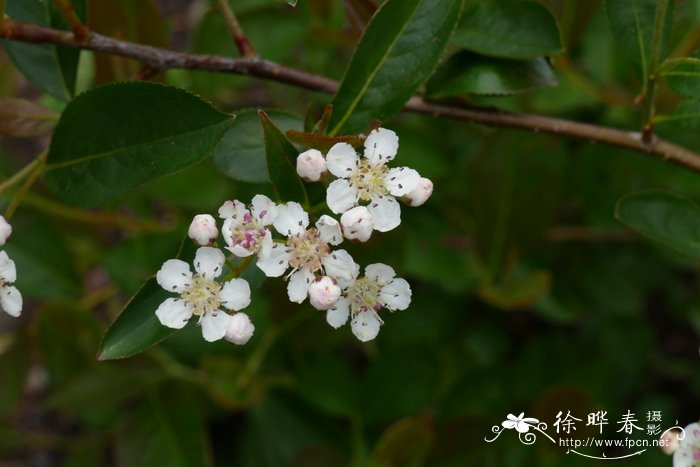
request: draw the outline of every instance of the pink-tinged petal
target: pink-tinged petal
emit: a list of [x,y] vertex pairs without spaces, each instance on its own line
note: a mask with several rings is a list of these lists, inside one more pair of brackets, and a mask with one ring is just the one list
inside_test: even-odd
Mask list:
[[309,217],[300,204],[296,202],[290,202],[278,206],[277,216],[274,222],[275,229],[281,234],[289,237],[294,236],[298,236],[304,233],[309,225]]
[[396,156],[398,149],[398,136],[391,130],[380,128],[372,131],[365,141],[364,146],[365,148],[364,155],[373,165],[384,164],[392,160]]
[[339,178],[347,178],[356,170],[359,158],[352,146],[346,143],[337,143],[331,148],[326,157],[326,164],[330,173]]
[[387,284],[393,280],[396,274],[394,270],[389,266],[385,264],[380,263],[370,264],[371,265],[366,266],[365,271],[365,276],[377,282],[383,286]]
[[302,303],[307,297],[309,285],[315,276],[306,269],[302,268],[291,275],[287,287],[288,297],[291,302]]
[[392,196],[403,196],[412,192],[418,185],[421,179],[419,173],[413,169],[405,167],[400,167],[389,170],[385,177],[385,186]]
[[0,288],[0,308],[11,316],[16,317],[20,316],[23,305],[23,299],[21,294],[16,287],[6,285],[5,287]]
[[176,329],[180,329],[184,327],[192,316],[192,310],[183,300],[176,298],[168,298],[159,306],[155,313],[161,324],[170,328]]
[[279,277],[287,270],[291,256],[291,252],[288,251],[285,244],[278,243],[274,243],[270,250],[269,256],[259,256],[256,263],[258,268],[262,270],[267,277]]
[[219,293],[219,298],[223,306],[228,309],[237,311],[245,308],[251,303],[251,292],[249,284],[245,279],[239,278],[235,278],[223,284],[222,288]]
[[410,286],[406,280],[401,278],[396,278],[381,289],[379,296],[380,300],[385,307],[392,311],[401,310],[405,310],[410,305],[412,293]]
[[203,336],[206,341],[211,342],[222,339],[226,334],[231,320],[231,316],[222,310],[215,311],[207,311],[202,317],[200,321]]
[[218,277],[222,273],[222,269],[225,262],[225,255],[220,249],[211,247],[201,247],[196,252],[194,263],[196,272],[203,277],[211,279]]
[[374,339],[378,334],[380,327],[383,323],[375,311],[369,310],[357,314],[351,321],[351,328],[354,335],[362,342],[367,342]]
[[387,232],[392,230],[401,224],[401,212],[400,205],[393,196],[379,196],[372,199],[370,204],[367,207],[374,220],[374,230],[382,232]]
[[356,205],[358,197],[358,190],[352,186],[348,180],[344,179],[337,179],[328,186],[326,194],[326,201],[330,210],[336,214],[342,214],[351,208]]
[[180,293],[189,285],[192,277],[192,273],[188,264],[181,260],[177,259],[173,259],[166,261],[156,275],[157,282],[164,290]]
[[257,195],[253,197],[250,208],[251,214],[256,221],[260,223],[260,225],[266,226],[272,224],[275,220],[278,214],[278,209],[276,204],[271,199],[264,195]]
[[14,261],[10,259],[5,251],[0,251],[0,277],[3,281],[7,283],[11,283],[15,282],[16,278],[16,269]]
[[326,312],[326,320],[329,325],[336,329],[340,327],[346,323],[349,317],[350,313],[350,308],[349,303],[346,297],[341,297],[336,303],[334,307],[330,309]]

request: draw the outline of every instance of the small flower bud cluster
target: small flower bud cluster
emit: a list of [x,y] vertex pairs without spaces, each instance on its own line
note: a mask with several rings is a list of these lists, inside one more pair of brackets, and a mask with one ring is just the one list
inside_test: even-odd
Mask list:
[[[21,293],[12,285],[16,279],[16,267],[14,261],[10,259],[5,251],[0,250],[0,309],[11,316],[16,317],[20,316],[23,305],[23,301]],[[9,239],[12,232],[12,228],[5,218],[0,215],[0,246],[4,246]]]
[[[177,295],[165,300],[155,312],[162,325],[180,329],[196,315],[205,341],[224,339],[241,346],[252,338],[255,328],[250,316],[241,312],[251,301],[250,286],[225,257],[229,253],[242,264],[255,259],[255,265],[268,277],[285,277],[289,301],[302,304],[307,298],[313,307],[326,312],[327,323],[336,328],[350,320],[353,334],[363,342],[376,338],[383,321],[378,313],[384,309],[391,311],[407,309],[411,300],[411,290],[407,281],[396,277],[392,267],[378,263],[366,267],[364,276],[360,276],[360,268],[346,250],[337,247],[346,239],[358,242],[369,241],[373,231],[387,232],[400,225],[400,207],[397,197],[410,206],[420,206],[430,197],[433,188],[432,181],[420,177],[416,171],[405,167],[390,168],[385,165],[397,155],[398,138],[394,132],[379,128],[366,137],[364,157],[358,156],[353,147],[345,143],[336,144],[326,156],[314,148],[301,153],[296,162],[296,173],[307,182],[322,181],[329,172],[338,178],[328,186],[326,201],[331,212],[341,216],[339,220],[325,213],[313,222],[308,212],[296,200],[279,204],[262,194],[255,195],[249,204],[236,200],[225,201],[218,211],[222,223],[220,232],[213,215],[201,214],[194,217],[188,231],[189,237],[199,246],[191,269],[189,264],[178,259],[168,260],[157,273],[157,281],[166,290]],[[222,239],[222,250],[217,246],[219,233]]]
[[674,427],[665,431],[661,436],[659,442],[659,446],[665,454],[673,456],[673,467],[696,467],[700,458],[700,423],[692,423],[684,428]]

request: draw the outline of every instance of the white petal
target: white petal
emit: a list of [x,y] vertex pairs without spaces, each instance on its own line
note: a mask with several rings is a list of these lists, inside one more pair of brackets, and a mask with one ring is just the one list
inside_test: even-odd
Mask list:
[[327,215],[322,215],[315,225],[320,235],[321,241],[333,245],[337,245],[342,242],[343,238],[339,222]]
[[210,278],[217,278],[222,272],[222,268],[225,261],[225,256],[223,252],[217,248],[207,247],[202,247],[197,250],[194,262],[195,270],[203,277]]
[[293,273],[290,277],[287,288],[289,300],[296,303],[301,303],[306,299],[309,285],[314,276],[314,274],[303,268]]
[[231,247],[226,247],[227,251],[228,250],[234,255],[242,258],[250,256],[254,253],[248,249],[245,248],[239,244],[238,244]]
[[416,170],[406,167],[392,168],[385,177],[385,186],[390,193],[395,196],[403,196],[413,191],[418,185],[421,179],[420,175]]
[[375,224],[374,218],[366,206],[357,206],[350,209],[341,215],[340,222],[344,237],[353,241],[364,242],[368,241],[372,234]]
[[231,316],[222,310],[215,311],[207,311],[202,317],[200,321],[203,336],[206,341],[211,342],[222,339],[226,334],[231,318]]
[[372,215],[374,222],[374,229],[381,232],[387,232],[397,227],[401,222],[401,212],[400,205],[393,196],[378,196],[371,201],[367,208]]
[[189,265],[183,261],[178,259],[173,259],[166,261],[156,275],[157,282],[162,288],[168,291],[181,292],[190,282],[192,275]]
[[16,317],[20,316],[23,305],[23,301],[21,293],[13,286],[6,286],[0,289],[0,308],[11,316]]
[[225,283],[219,293],[219,298],[223,306],[230,310],[235,310],[237,311],[245,308],[251,303],[251,292],[249,284],[245,279],[235,278]]
[[374,165],[385,163],[391,160],[396,156],[398,148],[398,137],[395,132],[384,128],[380,128],[372,131],[365,141],[364,145],[365,149],[364,156]]
[[249,316],[244,313],[237,313],[230,318],[225,338],[230,342],[237,345],[243,345],[247,343],[253,335],[255,328]]
[[383,322],[374,310],[369,310],[358,314],[351,320],[351,328],[353,333],[360,341],[365,342],[372,340],[376,337]]
[[185,326],[192,315],[192,310],[183,300],[176,298],[168,298],[159,306],[155,313],[162,325],[179,330]]
[[335,250],[328,255],[323,257],[321,261],[326,275],[337,280],[352,280],[355,269],[355,263],[353,259],[346,250]]
[[342,178],[346,178],[356,170],[359,158],[352,146],[346,143],[336,143],[329,151],[326,157],[326,162],[328,170],[337,177]]
[[377,281],[380,285],[384,286],[393,280],[395,276],[395,271],[389,266],[381,263],[369,264],[371,265],[366,266],[365,271],[365,276],[373,280]]
[[251,213],[256,221],[258,221],[261,225],[266,226],[272,224],[277,216],[278,212],[277,206],[269,197],[262,195],[255,195],[251,202]]
[[358,198],[358,193],[357,189],[351,186],[349,181],[345,179],[337,179],[328,186],[326,194],[326,202],[330,210],[336,214],[341,214],[353,207],[356,203]]
[[329,309],[326,313],[326,320],[332,327],[337,329],[346,323],[349,317],[350,312],[349,303],[346,297],[341,297],[333,308]]
[[289,202],[279,206],[277,216],[274,222],[274,227],[280,234],[288,236],[298,236],[305,232],[309,224],[309,217],[300,204],[296,202]]
[[432,180],[422,177],[419,182],[413,190],[406,195],[404,199],[408,205],[415,207],[423,205],[432,195],[434,186]]
[[351,286],[355,282],[359,275],[360,271],[360,265],[356,263],[353,266],[352,274],[350,279],[336,278],[338,284],[342,290],[344,290]]
[[269,256],[273,245],[272,235],[270,231],[266,230],[264,236],[260,240],[260,248],[258,252],[258,256],[264,257]]
[[401,278],[397,278],[382,288],[380,292],[379,297],[384,306],[390,310],[405,310],[410,305],[412,293],[410,286],[407,281]]
[[7,222],[3,216],[0,216],[0,246],[3,246],[10,237],[12,233],[12,229],[11,225]]
[[232,201],[227,201],[220,207],[218,211],[220,218],[225,219],[232,218],[236,220],[241,220],[246,211],[245,205],[236,199]]
[[285,272],[288,267],[291,256],[291,252],[288,251],[285,244],[275,243],[271,249],[269,255],[265,256],[259,256],[256,263],[259,269],[263,271],[267,277],[279,277]]
[[5,281],[3,282],[11,283],[15,282],[16,278],[16,269],[14,261],[10,259],[5,251],[0,251],[0,277]]

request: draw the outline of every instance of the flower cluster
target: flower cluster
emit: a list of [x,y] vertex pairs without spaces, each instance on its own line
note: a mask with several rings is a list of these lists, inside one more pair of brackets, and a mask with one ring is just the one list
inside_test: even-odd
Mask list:
[[[256,259],[255,265],[268,277],[284,277],[287,282],[287,291],[290,302],[301,303],[308,299],[313,307],[326,312],[326,320],[335,329],[350,320],[353,334],[362,342],[375,339],[383,322],[379,314],[382,309],[393,311],[406,309],[410,304],[412,292],[407,281],[396,277],[392,267],[379,263],[366,266],[364,276],[360,276],[360,267],[345,249],[337,248],[345,239],[366,242],[374,230],[385,232],[396,228],[401,222],[398,197],[410,206],[420,206],[432,194],[433,184],[408,167],[390,168],[386,165],[396,157],[399,139],[394,132],[380,128],[371,132],[364,142],[364,154],[361,158],[350,144],[338,143],[325,155],[312,148],[297,157],[297,174],[307,181],[324,181],[328,172],[339,178],[328,184],[326,202],[331,212],[342,217],[338,220],[325,213],[312,223],[309,213],[296,201],[277,204],[265,195],[256,195],[248,205],[238,200],[226,201],[218,211],[222,223],[221,234],[225,250],[236,258]],[[186,262],[178,259],[167,260],[155,277],[162,288],[177,295],[164,301],[155,312],[162,325],[180,329],[196,315],[206,341],[213,341],[224,338],[236,344],[244,344],[252,337],[254,326],[248,316],[241,312],[251,301],[250,285],[242,278],[236,277],[238,270],[226,267],[226,254],[216,246],[219,235],[216,219],[208,213],[194,216],[188,232],[190,238],[199,246],[194,261],[194,273]]]
[[[12,285],[16,279],[16,269],[14,261],[11,260],[5,251],[0,250],[0,308],[5,312],[11,316],[16,317],[20,316],[23,304],[22,294]],[[12,228],[5,218],[0,215],[0,247],[5,245],[9,238],[12,232]]]
[[696,423],[692,423],[683,429],[675,428],[664,433],[661,438],[664,444],[659,444],[665,453],[673,456],[673,467],[700,467],[700,424]]

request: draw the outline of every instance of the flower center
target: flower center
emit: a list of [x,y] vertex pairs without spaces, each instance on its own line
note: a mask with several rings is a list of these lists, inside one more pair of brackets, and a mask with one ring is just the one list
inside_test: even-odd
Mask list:
[[181,293],[181,297],[185,302],[191,306],[194,315],[200,316],[207,311],[216,311],[220,309],[221,303],[219,296],[219,292],[222,285],[213,279],[203,277],[198,274],[194,274],[190,283],[185,290]]
[[[239,245],[252,252],[257,252],[259,249],[261,244],[260,240],[267,235],[267,231],[260,224],[250,213],[246,212],[243,217],[243,222],[231,227],[231,234],[234,245]],[[262,212],[261,218],[265,215],[265,211]]]
[[365,277],[363,277],[356,280],[346,291],[347,297],[350,303],[351,313],[354,316],[361,312],[367,311],[371,309],[378,311],[382,308],[379,302],[379,294],[381,287],[376,281]]
[[373,166],[368,159],[362,158],[360,161],[357,169],[349,178],[351,186],[354,186],[358,191],[360,200],[369,201],[374,197],[388,194],[385,185],[385,177],[389,170],[387,166],[383,164]]
[[291,252],[290,266],[295,270],[304,267],[313,272],[320,270],[322,265],[321,261],[323,257],[329,254],[331,250],[326,243],[320,239],[320,235],[317,229],[313,228],[308,230],[303,234],[299,236],[293,236],[288,239],[287,244]]

